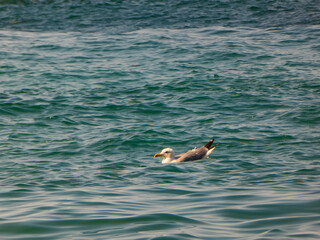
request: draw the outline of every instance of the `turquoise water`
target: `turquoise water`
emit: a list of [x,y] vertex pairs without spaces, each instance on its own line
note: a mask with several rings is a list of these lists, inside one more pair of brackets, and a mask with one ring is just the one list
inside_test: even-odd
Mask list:
[[[317,1],[286,1],[124,1],[5,1],[0,4],[0,239],[158,239],[270,239],[320,239],[320,144],[320,78],[320,13]],[[195,162],[163,165],[160,160],[152,156],[166,147],[172,147],[178,153],[203,145],[212,138],[220,144],[208,159]]]

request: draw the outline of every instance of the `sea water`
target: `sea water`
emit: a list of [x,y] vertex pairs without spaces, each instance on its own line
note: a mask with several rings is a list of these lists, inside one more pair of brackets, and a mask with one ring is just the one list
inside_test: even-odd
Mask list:
[[[318,1],[211,1],[165,0],[161,1],[37,0],[4,0],[0,4],[0,239],[86,239],[90,240],[115,239],[265,239],[320,239],[320,53],[320,6]],[[207,159],[194,162],[164,165],[153,155],[170,146],[177,154],[203,145],[213,138],[220,144]]]

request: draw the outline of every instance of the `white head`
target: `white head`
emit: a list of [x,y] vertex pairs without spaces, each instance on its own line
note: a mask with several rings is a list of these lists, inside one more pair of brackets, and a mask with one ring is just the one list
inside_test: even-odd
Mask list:
[[154,155],[155,159],[157,157],[161,157],[161,155],[164,159],[163,158],[162,163],[169,163],[174,160],[174,155],[175,157],[173,149],[169,148],[166,148],[161,151],[161,152]]

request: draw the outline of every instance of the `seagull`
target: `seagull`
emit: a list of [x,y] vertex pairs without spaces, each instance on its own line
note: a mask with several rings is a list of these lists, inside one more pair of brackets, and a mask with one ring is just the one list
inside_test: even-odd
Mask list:
[[161,152],[154,155],[154,158],[163,156],[162,164],[172,163],[181,162],[186,162],[200,160],[204,158],[209,156],[219,143],[214,145],[215,146],[211,146],[214,141],[214,139],[212,139],[206,144],[200,148],[196,148],[188,151],[189,152],[182,153],[176,156],[175,157],[174,150],[171,148],[164,148]]

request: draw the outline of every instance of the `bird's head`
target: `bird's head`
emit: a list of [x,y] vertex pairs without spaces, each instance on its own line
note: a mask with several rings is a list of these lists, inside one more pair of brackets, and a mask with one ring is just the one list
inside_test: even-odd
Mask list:
[[161,152],[154,155],[155,159],[157,157],[161,157],[161,156],[165,159],[170,159],[171,161],[174,157],[174,153],[173,149],[169,148],[166,148],[161,151]]

